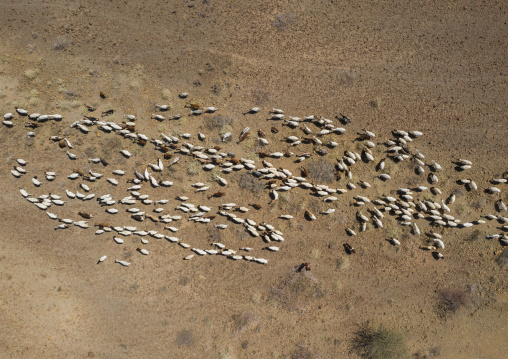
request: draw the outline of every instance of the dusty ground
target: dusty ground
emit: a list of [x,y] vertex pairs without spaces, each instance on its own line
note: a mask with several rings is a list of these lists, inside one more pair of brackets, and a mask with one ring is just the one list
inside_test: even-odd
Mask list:
[[[233,130],[236,135],[245,127],[269,129],[264,116],[242,117],[241,112],[258,104],[265,112],[275,106],[298,116],[314,114],[332,118],[342,111],[354,120],[348,128],[348,141],[363,128],[375,131],[382,142],[393,128],[421,130],[425,134],[417,148],[446,167],[439,187],[448,194],[463,175],[453,171],[451,160],[464,157],[475,162],[469,174],[481,186],[508,170],[507,86],[508,30],[506,2],[408,2],[282,1],[209,1],[77,2],[57,1],[5,1],[0,3],[0,113],[14,112],[14,105],[43,113],[60,112],[66,120],[40,128],[34,140],[26,140],[24,128],[0,129],[1,148],[0,265],[0,356],[4,358],[68,357],[131,358],[290,358],[295,357],[356,358],[350,343],[358,327],[367,321],[386,325],[402,332],[412,355],[448,358],[503,358],[508,351],[505,335],[508,309],[506,270],[496,263],[501,245],[483,238],[467,241],[475,229],[447,232],[446,260],[436,261],[418,248],[419,241],[408,234],[398,252],[382,240],[387,234],[381,230],[370,231],[357,240],[357,255],[348,256],[343,252],[344,224],[322,220],[295,225],[282,224],[287,240],[267,266],[208,258],[183,262],[181,252],[163,242],[152,241],[152,254],[126,269],[118,265],[94,265],[100,255],[137,257],[132,245],[124,252],[90,231],[55,231],[45,215],[19,196],[18,185],[30,186],[28,177],[18,181],[9,174],[14,158],[30,159],[33,171],[51,170],[69,174],[75,166],[60,149],[46,141],[50,135],[63,134],[76,144],[83,158],[107,148],[107,136],[83,136],[69,130],[68,124],[85,114],[84,103],[138,116],[139,131],[155,137],[159,131],[195,132],[206,127],[207,116],[183,120],[178,126],[148,119],[156,102],[170,103],[181,112],[185,101],[177,99],[178,92],[189,91],[191,101],[218,107],[221,114],[235,118]],[[469,220],[493,211],[494,196],[466,191],[458,199],[462,216]],[[314,265],[303,291],[286,300],[275,294],[287,281],[293,267],[306,259]],[[451,289],[466,290],[468,301],[454,313],[442,314],[439,292]],[[129,162],[111,154],[112,165],[133,170],[157,157],[148,147]],[[351,226],[356,209],[349,206],[350,195],[336,206]],[[233,179],[230,201],[257,199],[253,194],[240,190]],[[181,191],[189,191],[186,173],[173,173]],[[210,232],[188,229],[199,243],[207,244]],[[238,155],[252,155],[252,147],[239,145],[233,148]],[[395,183],[406,184],[409,176],[398,178],[394,172]],[[381,186],[372,196],[394,188]],[[230,231],[224,240],[235,240],[235,231]],[[109,94],[106,100],[99,99],[99,90]],[[481,230],[490,234],[494,226],[489,224]],[[104,182],[96,191],[107,192]],[[400,237],[410,232],[400,228]]]

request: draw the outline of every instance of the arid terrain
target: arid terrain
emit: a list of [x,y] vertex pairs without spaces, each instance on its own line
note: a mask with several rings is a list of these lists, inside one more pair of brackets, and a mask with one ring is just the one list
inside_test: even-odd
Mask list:
[[[0,115],[16,112],[16,107],[43,114],[62,114],[62,121],[48,121],[33,129],[25,127],[28,119],[16,114],[13,127],[0,127],[0,358],[360,358],[368,345],[360,340],[379,328],[387,328],[399,354],[385,357],[444,358],[507,358],[508,294],[507,290],[508,248],[496,239],[485,239],[488,234],[503,233],[499,221],[485,219],[489,213],[508,218],[508,212],[495,207],[499,200],[508,203],[508,183],[496,184],[501,193],[487,193],[493,178],[508,178],[508,2],[504,1],[277,1],[159,0],[136,1],[0,1]],[[215,214],[222,203],[261,204],[264,208],[237,215],[272,224],[285,235],[277,254],[261,249],[268,245],[232,225],[220,232],[213,225],[229,222],[219,216],[206,225],[180,220],[176,235],[204,249],[218,240],[232,247],[254,246],[254,255],[269,259],[267,265],[209,255],[183,260],[191,252],[163,239],[148,238],[149,256],[138,253],[139,237],[130,236],[122,246],[113,242],[111,233],[95,235],[96,228],[54,230],[58,224],[20,195],[19,186],[36,195],[78,190],[85,182],[98,197],[110,192],[116,200],[128,195],[126,180],[164,156],[151,141],[143,145],[91,125],[87,135],[69,125],[87,116],[122,123],[124,114],[136,115],[136,132],[162,140],[160,134],[191,134],[190,143],[207,147],[219,146],[262,167],[259,152],[312,152],[311,158],[297,164],[294,157],[264,159],[297,175],[320,158],[334,166],[347,150],[362,153],[365,141],[354,141],[364,129],[375,133],[374,163],[357,162],[351,181],[344,175],[325,184],[334,188],[346,188],[348,181],[357,186],[329,204],[298,187],[272,202],[265,182],[248,176],[246,170],[222,175],[229,183],[223,188],[188,155],[171,167],[171,158],[157,177],[175,182],[171,188],[152,188],[146,181],[142,191],[155,199],[170,199],[164,213],[175,214],[176,196],[186,195],[196,204],[209,205]],[[437,186],[443,195],[415,194],[419,198],[438,201],[456,195],[450,214],[463,222],[486,221],[468,228],[431,227],[428,220],[418,219],[422,234],[416,236],[412,226],[401,226],[396,216],[385,215],[383,229],[368,224],[368,230],[350,238],[345,228],[358,229],[357,212],[365,209],[354,204],[358,194],[374,199],[396,195],[397,187]],[[437,184],[428,184],[429,165],[422,176],[415,175],[413,158],[397,162],[385,160],[390,181],[379,181],[375,165],[388,155],[386,143],[394,129],[424,133],[408,145],[442,166]],[[306,134],[269,118],[271,108],[283,109],[286,116],[321,116],[346,129],[346,134],[321,139],[337,141],[337,148],[308,144],[292,147],[284,138]],[[65,206],[47,209],[78,221],[78,211],[93,213],[90,225],[103,221],[154,229],[171,236],[162,223],[134,222],[121,204],[117,215],[106,215],[95,199],[87,202],[65,198]],[[429,230],[441,233],[446,246],[439,261],[423,249]],[[94,183],[65,179],[77,170],[102,172],[105,176]],[[217,107],[216,113],[190,117],[189,104]],[[116,168],[127,171],[118,188],[105,181]],[[29,162],[21,179],[11,175],[19,157]],[[65,136],[74,148],[62,149],[49,136]],[[453,162],[460,158],[473,162],[472,168],[459,172]],[[213,186],[199,195],[190,185],[199,181]],[[157,121],[151,114],[181,115],[182,119]],[[461,179],[475,180],[478,191],[456,182]],[[252,136],[237,144],[243,128],[250,127]],[[258,143],[258,128],[266,132],[267,147]],[[87,161],[97,156],[106,159],[108,167]],[[53,183],[44,178],[45,170],[58,173]],[[294,271],[303,262],[311,263],[311,271]],[[318,216],[313,222],[304,218],[306,208]],[[356,253],[347,254],[342,244],[352,243]],[[170,104],[170,111],[160,112],[155,104]],[[351,124],[340,124],[340,113],[350,117]],[[223,198],[208,198],[212,192],[225,191]],[[220,141],[225,132],[232,132],[231,142]],[[327,148],[327,156],[315,154],[316,147]],[[30,181],[34,175],[43,183],[38,189]],[[134,155],[127,159],[118,152],[126,148]],[[359,180],[368,181],[373,187],[362,190]],[[128,267],[114,263],[115,259],[132,262]],[[79,156],[75,162],[67,157],[67,150]],[[335,214],[319,215],[328,208],[336,209]],[[206,141],[197,140],[198,131],[206,134]],[[398,237],[400,247],[385,240]],[[260,113],[243,115],[254,106]],[[289,220],[277,218],[285,213],[295,217]],[[113,115],[101,117],[102,112],[112,109]],[[149,212],[154,206],[135,205]],[[98,108],[91,113],[84,104]],[[103,254],[109,259],[96,264]]]

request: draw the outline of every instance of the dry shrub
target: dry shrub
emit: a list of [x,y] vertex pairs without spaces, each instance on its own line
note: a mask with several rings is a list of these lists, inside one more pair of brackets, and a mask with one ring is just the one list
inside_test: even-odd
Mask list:
[[237,314],[232,315],[232,328],[233,334],[238,334],[250,329],[252,329],[256,326],[259,321],[259,317],[252,312],[244,312]]
[[292,312],[305,312],[308,308],[313,300],[324,297],[324,293],[318,284],[315,278],[311,272],[301,272],[291,271],[277,286],[270,291],[270,299],[280,304],[286,309]]
[[324,158],[320,158],[311,162],[307,165],[307,169],[311,178],[319,183],[330,183],[335,181],[336,179],[334,166]]
[[188,166],[187,170],[187,174],[190,176],[194,176],[200,173],[202,166],[202,164],[198,161],[192,161]]
[[250,234],[245,229],[241,229],[241,228],[237,230],[237,239],[242,241],[250,238]]
[[474,201],[470,203],[470,205],[473,209],[478,210],[482,209],[485,205],[486,204],[486,200],[485,198],[481,198],[479,199]]
[[100,146],[101,152],[103,156],[106,156],[112,153],[119,152],[122,148],[122,141],[120,137],[110,137],[110,138],[102,140],[100,144]]
[[167,100],[168,100],[171,94],[171,91],[168,89],[166,88],[161,91],[161,95],[162,99]]
[[185,286],[189,284],[190,280],[188,276],[182,276],[184,275],[180,276],[179,277],[178,284],[182,286]]
[[350,262],[348,257],[339,257],[336,261],[336,268],[339,270],[343,269],[347,269],[350,265]]
[[380,107],[382,102],[380,97],[378,97],[374,98],[374,99],[370,101],[370,105],[374,108],[378,108]]
[[508,266],[508,248],[505,248],[497,260],[498,265],[502,268],[507,268]]
[[264,187],[262,182],[254,177],[251,173],[245,173],[240,176],[240,179],[238,183],[240,188],[247,190],[253,193],[254,194],[259,194],[260,192],[263,188]]
[[470,299],[470,294],[466,290],[457,288],[448,288],[450,289],[441,290],[439,293],[439,299],[438,310],[444,315],[451,313],[455,313],[458,309],[465,305],[469,303]]
[[291,13],[287,13],[289,14],[282,14],[276,15],[275,20],[272,24],[275,27],[279,30],[283,30],[287,28],[290,25],[296,22],[296,19],[295,14]]
[[356,74],[351,71],[343,71],[340,75],[340,84],[345,87],[352,87],[356,80]]
[[189,330],[182,330],[177,333],[177,336],[175,342],[177,346],[181,346],[184,345],[188,347],[191,347],[194,343],[194,339],[191,331]]
[[57,37],[53,46],[53,49],[56,50],[63,50],[67,47],[68,43],[63,37]]
[[222,89],[222,87],[220,83],[218,82],[216,82],[211,88],[212,93],[216,94],[214,95],[219,95]]
[[410,188],[413,187],[415,187],[419,185],[421,181],[421,179],[420,177],[416,175],[411,175],[413,176],[407,176],[405,180],[406,186]]
[[463,239],[466,241],[475,241],[483,237],[484,237],[485,234],[486,233],[478,229],[475,229],[470,235]]
[[295,206],[291,206],[291,194],[288,192],[281,192],[280,194],[279,192],[278,206],[280,210],[285,211],[289,211],[293,214],[297,212],[298,208]]
[[452,191],[452,195],[453,193],[457,198],[462,197],[465,195],[465,192],[463,188],[459,187],[455,189]]
[[408,357],[408,351],[402,335],[398,332],[392,329],[388,329],[382,325],[375,329],[366,323],[356,332],[352,342],[352,349],[356,352],[363,358],[374,359],[396,359]]
[[254,102],[257,106],[261,105],[267,101],[268,101],[270,97],[269,94],[263,91],[259,90],[254,90],[252,94],[253,98],[254,98]]
[[319,359],[322,357],[321,356],[318,352],[314,352],[309,349],[307,345],[299,344],[297,349],[291,354],[291,359]]
[[24,73],[24,75],[27,79],[32,80],[37,76],[39,71],[36,69],[27,69]]
[[217,242],[221,242],[222,240],[222,235],[221,230],[217,228],[212,227],[208,229],[209,237],[209,241],[212,243]]
[[231,117],[224,116],[220,115],[216,115],[212,117],[212,119],[207,122],[206,123],[206,127],[210,130],[219,130],[225,126],[230,126],[234,123],[234,119]]

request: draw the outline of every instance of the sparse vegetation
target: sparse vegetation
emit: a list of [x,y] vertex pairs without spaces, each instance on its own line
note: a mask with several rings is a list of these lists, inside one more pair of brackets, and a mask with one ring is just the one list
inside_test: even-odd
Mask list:
[[272,25],[279,30],[284,30],[289,26],[292,24],[296,23],[296,18],[295,14],[291,13],[286,13],[288,14],[280,14],[276,15],[275,19]]
[[182,330],[177,333],[177,336],[175,342],[177,346],[181,346],[184,345],[188,347],[191,347],[194,343],[194,339],[191,331],[189,330]]
[[343,71],[340,76],[340,82],[342,86],[347,87],[352,87],[354,83],[356,80],[356,74],[351,71]]
[[297,208],[290,205],[291,203],[291,194],[288,192],[280,192],[278,201],[277,201],[279,209],[283,211],[289,211],[293,214],[295,212]]
[[71,98],[79,97],[79,95],[74,91],[70,90],[66,90],[65,93],[65,95]]
[[372,359],[400,359],[408,357],[408,351],[403,336],[398,332],[392,329],[387,328],[382,325],[375,329],[366,322],[355,334],[352,344],[352,349],[363,358]]
[[171,93],[169,89],[166,88],[161,91],[161,96],[163,100],[169,100]]
[[350,263],[349,258],[347,257],[339,257],[336,261],[336,265],[337,269],[341,270],[342,269],[346,269],[349,267]]
[[323,158],[318,159],[311,162],[307,165],[307,169],[311,178],[319,183],[330,183],[335,181],[336,179],[334,166],[330,162]]
[[216,115],[212,117],[212,119],[207,122],[206,123],[206,127],[210,130],[217,130],[221,129],[225,126],[230,126],[234,123],[234,119],[231,117],[224,116],[220,115]]
[[314,259],[318,258],[320,254],[320,250],[318,248],[314,248],[316,249],[311,250],[309,257],[313,259]]
[[462,197],[465,195],[465,192],[463,188],[459,187],[457,188],[456,188],[452,191],[452,195],[453,193],[457,198]]
[[199,161],[193,161],[188,165],[187,170],[187,174],[191,176],[194,176],[200,173],[202,165],[201,164]]
[[467,213],[468,211],[467,207],[463,204],[456,204],[454,208],[455,212],[457,215],[461,215]]
[[24,73],[24,77],[30,80],[33,80],[38,74],[38,70],[36,69],[26,69]]
[[399,226],[393,225],[395,226],[386,226],[386,236],[389,238],[399,238],[402,232]]
[[508,266],[508,248],[505,248],[501,253],[501,255],[497,258],[497,262],[500,267],[503,268],[507,268]]
[[[232,133],[233,128],[229,125],[225,125],[220,129],[219,134],[222,138],[226,133],[230,132]],[[233,138],[232,135],[224,142],[228,142],[232,141]]]
[[240,177],[238,184],[241,189],[247,190],[253,193],[254,194],[259,194],[261,190],[262,190],[264,186],[262,182],[255,178],[252,174],[248,173],[243,173]]
[[249,151],[251,149],[258,143],[258,141],[257,137],[253,134],[252,133],[241,143],[245,150]]
[[23,108],[26,107],[27,103],[24,99],[20,99],[13,101],[12,105],[15,107]]
[[292,271],[280,282],[278,286],[272,289],[270,293],[270,300],[281,305],[286,309],[292,312],[302,312],[306,311],[312,300],[323,297],[324,293],[311,272],[300,272]]
[[370,101],[370,105],[374,108],[379,108],[381,105],[381,98],[379,97],[378,97],[374,98],[374,99]]
[[185,286],[189,284],[189,280],[190,281],[188,276],[180,275],[182,276],[179,276],[178,284],[182,286]]
[[253,303],[258,304],[262,302],[263,298],[263,296],[258,292],[256,292],[251,295],[250,300]]
[[219,351],[219,355],[220,359],[232,359],[234,358],[232,354],[231,353],[231,349],[228,347],[224,348],[223,348]]
[[301,344],[299,344],[297,349],[291,354],[291,359],[320,359],[321,355],[317,352],[311,351],[308,347],[308,346]]
[[406,177],[405,182],[406,182],[406,186],[410,188],[418,186],[423,178],[419,176],[415,175],[410,176]]
[[102,155],[103,156],[107,156],[112,153],[119,152],[122,148],[122,142],[120,138],[118,137],[113,137],[111,138],[106,139],[102,141],[101,142],[100,147]]
[[39,101],[37,97],[30,97],[28,100],[28,104],[30,107],[34,107],[37,106]]
[[268,101],[270,97],[269,97],[268,93],[264,92],[260,90],[254,90],[252,95],[255,103],[257,106],[261,105],[267,101]]
[[236,234],[237,232],[237,239],[241,241],[246,240],[250,238],[250,236],[246,230],[244,229],[237,229]]
[[450,313],[454,313],[460,308],[464,306],[469,303],[470,299],[470,295],[465,289],[457,288],[448,288],[450,289],[441,290],[439,293],[439,302],[438,309],[442,315],[446,315]]
[[474,201],[470,203],[470,205],[473,209],[478,210],[482,209],[485,205],[486,203],[486,199],[484,198],[479,198],[479,199]]
[[237,334],[253,328],[259,321],[259,317],[255,313],[251,312],[243,312],[238,314],[234,314],[232,317],[232,330],[233,334]]
[[342,281],[341,280],[337,280],[334,285],[334,289],[335,291],[339,291],[343,289],[344,285]]
[[465,238],[464,237],[465,241],[475,241],[483,237],[485,233],[482,231],[478,229],[475,229],[470,235]]
[[214,95],[219,95],[222,89],[222,87],[220,83],[218,82],[216,82],[211,88],[212,93],[216,94]]
[[57,37],[53,45],[53,49],[56,50],[64,50],[67,46],[68,44],[67,40],[62,37],[58,36],[60,37]]

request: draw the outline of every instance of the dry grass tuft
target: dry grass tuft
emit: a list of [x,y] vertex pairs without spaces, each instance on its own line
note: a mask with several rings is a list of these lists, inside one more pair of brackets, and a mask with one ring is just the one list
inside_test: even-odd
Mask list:
[[367,323],[356,332],[352,342],[352,349],[363,358],[372,359],[400,359],[408,357],[408,350],[404,341],[403,335],[393,329],[389,329],[381,325],[376,329],[373,328]]

